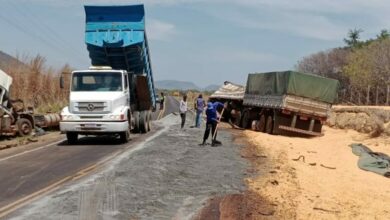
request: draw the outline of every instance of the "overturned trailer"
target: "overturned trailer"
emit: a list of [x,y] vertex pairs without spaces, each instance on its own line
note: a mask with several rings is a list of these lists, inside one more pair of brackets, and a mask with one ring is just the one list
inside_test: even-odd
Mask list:
[[332,104],[337,100],[337,92],[339,84],[337,80],[327,78],[311,74],[289,71],[279,72],[256,73],[248,75],[247,82],[243,96],[231,94],[224,88],[231,84],[226,84],[218,91],[211,96],[212,99],[221,101],[228,102],[230,107],[229,111],[229,115],[223,115],[238,126],[272,134],[283,134],[296,133],[313,136],[320,136],[323,124],[329,115]]
[[225,80],[224,84],[209,97],[210,101],[218,101],[223,103],[227,103],[227,107],[224,112],[223,119],[233,124],[239,125],[240,123],[240,112],[243,107],[243,100],[245,92],[245,87],[242,85],[236,84]]

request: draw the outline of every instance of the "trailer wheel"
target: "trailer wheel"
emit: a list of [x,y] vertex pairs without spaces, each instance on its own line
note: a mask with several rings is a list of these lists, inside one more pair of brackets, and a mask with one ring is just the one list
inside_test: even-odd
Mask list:
[[148,130],[146,131],[151,131],[151,122],[152,116],[151,111],[148,111],[147,114],[148,115],[147,120],[147,124]]
[[271,134],[272,134],[273,130],[273,120],[271,115],[270,114],[267,118],[266,122],[265,131],[266,133]]
[[251,123],[250,118],[249,119],[250,115],[248,111],[246,111],[243,113],[242,120],[242,127],[246,129],[250,127]]
[[147,131],[147,115],[146,111],[142,111],[140,112],[139,121],[139,128],[141,133],[146,133]]
[[258,131],[257,126],[258,128],[258,120],[253,120],[251,125],[251,129],[254,131]]
[[72,145],[77,143],[78,138],[78,134],[74,132],[67,132],[66,135],[68,144]]
[[17,124],[18,132],[20,136],[26,136],[31,134],[32,132],[32,124],[29,119],[24,118],[20,118],[16,123]]
[[260,119],[257,126],[258,131],[263,132],[265,131],[266,123],[266,118],[264,114],[263,113],[260,117]]
[[135,111],[133,112],[134,124],[134,133],[138,133],[140,129],[140,113],[139,111]]

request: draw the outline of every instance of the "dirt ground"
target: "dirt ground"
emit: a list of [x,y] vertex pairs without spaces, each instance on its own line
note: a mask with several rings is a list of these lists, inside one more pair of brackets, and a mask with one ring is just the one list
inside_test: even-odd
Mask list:
[[374,151],[390,154],[390,139],[385,137],[371,138],[366,134],[362,134],[352,130],[343,130],[324,127],[324,136],[313,138],[275,136],[246,130],[242,133],[252,144],[242,153],[250,158],[258,175],[245,179],[250,193],[257,194],[259,198],[267,198],[269,206],[268,210],[252,210],[252,213],[258,211],[266,214],[252,219],[390,219],[390,207],[388,203],[390,199],[390,179],[379,175],[359,169],[357,165],[358,157],[353,154],[349,145],[353,143],[363,143]]

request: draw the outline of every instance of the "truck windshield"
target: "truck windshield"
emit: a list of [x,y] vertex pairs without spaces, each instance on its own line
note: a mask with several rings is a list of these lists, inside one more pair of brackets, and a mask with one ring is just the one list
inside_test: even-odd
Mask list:
[[77,72],[73,74],[72,81],[72,91],[122,91],[122,73],[106,72]]

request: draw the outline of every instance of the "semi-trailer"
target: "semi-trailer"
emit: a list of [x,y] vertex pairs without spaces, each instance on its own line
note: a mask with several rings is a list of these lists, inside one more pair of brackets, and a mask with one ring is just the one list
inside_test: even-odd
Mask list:
[[313,136],[318,136],[322,135],[322,126],[326,120],[330,113],[332,104],[337,100],[337,93],[339,85],[338,81],[333,79],[322,77],[317,75],[292,71],[284,71],[280,72],[254,73],[248,75],[246,86],[241,89],[246,91],[242,95],[229,97],[223,94],[223,89],[210,96],[213,100],[224,100],[229,103],[230,109],[231,114],[226,116],[235,118],[235,122],[238,126],[272,134],[287,134],[296,133]]

